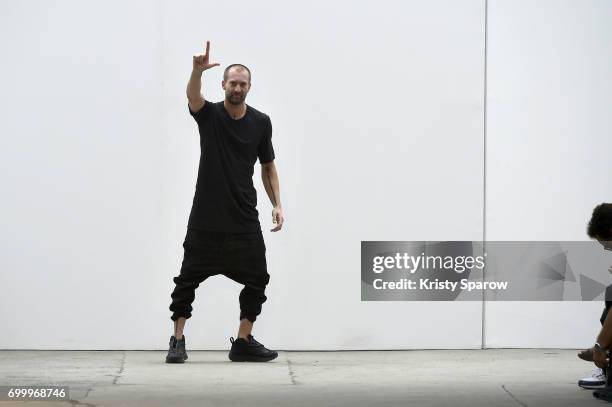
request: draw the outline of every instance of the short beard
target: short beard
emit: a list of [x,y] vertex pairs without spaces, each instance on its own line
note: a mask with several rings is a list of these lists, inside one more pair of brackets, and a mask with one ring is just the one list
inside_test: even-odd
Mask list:
[[241,105],[243,103],[245,99],[244,97],[240,97],[240,99],[237,103],[234,99],[233,101],[232,96],[234,95],[230,95],[226,97],[226,100],[229,104],[237,106]]

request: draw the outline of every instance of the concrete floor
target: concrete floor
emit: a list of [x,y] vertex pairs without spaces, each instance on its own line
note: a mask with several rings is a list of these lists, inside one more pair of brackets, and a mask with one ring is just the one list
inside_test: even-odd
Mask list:
[[576,381],[592,369],[590,364],[580,361],[571,350],[538,350],[373,351],[329,352],[282,352],[276,361],[261,364],[228,362],[226,352],[208,351],[191,351],[185,365],[169,365],[164,363],[165,352],[149,351],[0,351],[0,385],[61,385],[70,387],[70,401],[56,402],[0,401],[0,406],[44,406],[197,406],[201,407],[246,406],[353,406],[467,406],[604,406],[609,404],[592,398],[592,392],[577,388]]

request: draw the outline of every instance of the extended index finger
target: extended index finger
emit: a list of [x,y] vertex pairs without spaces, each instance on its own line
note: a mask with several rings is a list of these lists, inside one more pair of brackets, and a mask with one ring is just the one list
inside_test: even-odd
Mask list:
[[210,47],[210,41],[207,41],[206,44],[206,50],[205,54],[208,55]]

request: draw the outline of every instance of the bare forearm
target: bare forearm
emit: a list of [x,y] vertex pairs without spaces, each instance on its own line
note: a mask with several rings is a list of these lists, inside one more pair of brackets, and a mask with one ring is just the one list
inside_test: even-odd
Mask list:
[[203,99],[202,90],[202,76],[203,72],[193,69],[187,87],[187,97],[189,101],[195,101]]
[[267,194],[273,206],[280,208],[282,207],[280,199],[280,189],[278,176],[275,168],[273,167],[268,169],[262,169],[262,180]]

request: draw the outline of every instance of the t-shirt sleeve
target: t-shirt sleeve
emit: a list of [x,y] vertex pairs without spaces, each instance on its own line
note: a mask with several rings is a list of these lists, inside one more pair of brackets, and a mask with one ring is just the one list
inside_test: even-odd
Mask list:
[[206,122],[210,117],[212,113],[213,107],[211,102],[207,100],[205,100],[205,105],[196,112],[193,112],[188,103],[188,109],[190,114],[195,120],[198,124],[202,124]]
[[258,149],[258,155],[260,163],[262,164],[270,162],[274,160],[275,156],[271,138],[272,138],[272,126],[271,121],[269,117],[266,118],[264,134],[259,144]]

